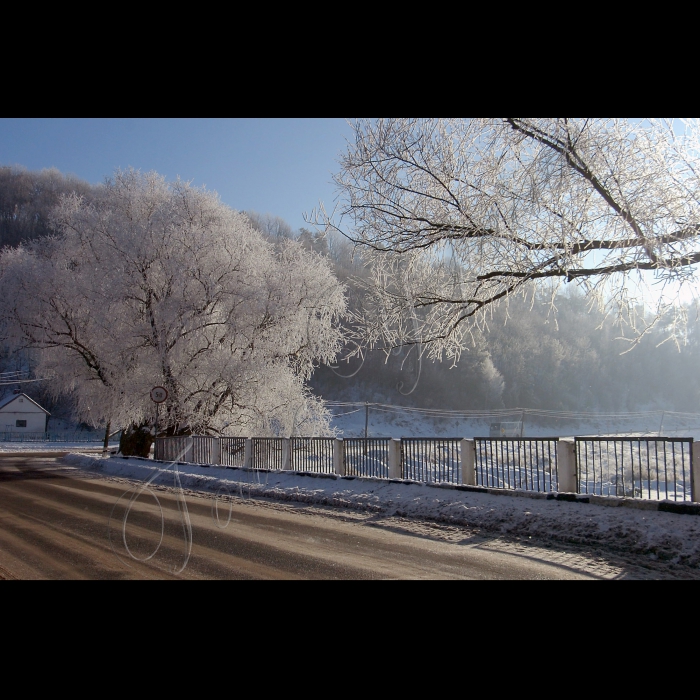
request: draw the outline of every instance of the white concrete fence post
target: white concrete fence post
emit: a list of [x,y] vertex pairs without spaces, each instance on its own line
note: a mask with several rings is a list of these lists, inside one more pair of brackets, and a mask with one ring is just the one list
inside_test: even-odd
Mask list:
[[558,491],[561,492],[575,493],[577,489],[577,476],[575,446],[575,441],[568,439],[559,439],[557,443],[558,486]]
[[291,438],[283,439],[282,446],[282,470],[291,470]]
[[692,484],[692,489],[691,498],[693,502],[700,502],[700,449],[696,449],[692,440],[690,444],[691,454]]
[[476,486],[475,459],[475,443],[473,439],[462,439],[460,445],[461,462],[462,472],[462,484]]
[[388,477],[391,479],[402,479],[401,451],[401,439],[391,439],[389,442],[388,467]]
[[252,465],[252,438],[245,438],[244,451],[244,462],[243,464],[244,468],[250,469]]
[[341,439],[335,439],[333,443],[333,465],[335,474],[343,476],[346,474],[344,454],[344,441]]
[[221,438],[213,438],[212,453],[211,459],[213,465],[221,465]]
[[194,441],[193,437],[186,437],[186,448],[184,461],[187,463],[193,463],[193,449]]

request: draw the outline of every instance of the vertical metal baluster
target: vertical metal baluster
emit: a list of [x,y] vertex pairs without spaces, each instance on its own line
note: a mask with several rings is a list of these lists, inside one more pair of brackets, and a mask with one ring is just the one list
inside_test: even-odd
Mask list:
[[501,442],[501,445],[505,451],[505,458],[503,462],[503,474],[504,486],[508,485],[507,488],[512,488],[510,481],[511,471],[511,463],[512,461],[508,455],[511,449],[511,444],[512,444],[508,438],[504,438]]
[[483,485],[483,467],[482,444],[482,440],[476,440],[475,443],[476,461],[477,459],[476,472],[476,485]]
[[416,446],[418,443],[410,441],[406,444],[408,444],[411,454],[411,478],[417,480],[417,472],[418,466],[416,460]]
[[[633,473],[633,490],[632,497],[634,497],[636,490],[636,478],[634,470],[634,443],[631,439],[629,442],[630,448],[630,454]],[[640,477],[640,484],[641,482],[641,475]]]
[[483,442],[483,452],[484,458],[483,465],[484,463],[483,486],[486,487],[489,485],[489,475],[491,467],[490,457],[489,453],[491,442],[490,440],[484,439]]
[[[521,440],[517,440],[517,447],[518,453],[517,464],[513,464],[517,467],[519,480],[519,484],[518,488],[523,488],[523,467],[521,455],[524,448],[524,444]],[[525,465],[525,489],[527,489],[528,480],[527,475],[527,465]]]
[[660,499],[660,484],[659,467],[658,450],[659,440],[654,440],[655,462],[655,469],[657,488],[657,499],[661,500]]
[[674,481],[674,500],[678,500],[677,493],[677,480],[676,463],[675,446],[675,442],[671,442],[672,452],[673,467]]
[[501,446],[497,439],[492,444],[494,454],[493,467],[493,486],[498,488],[501,484],[501,474],[500,472],[501,466],[499,458],[499,451],[501,448]]
[[651,499],[652,480],[651,475],[651,459],[649,441],[648,439],[645,441],[646,447],[647,472],[648,474],[648,484],[647,488],[648,494],[648,498]]
[[[627,463],[625,449],[626,449],[627,441],[622,439],[620,443],[621,449],[621,459],[623,474]],[[631,465],[631,470],[630,475],[632,492],[634,492],[634,465],[632,460]],[[632,455],[632,448],[630,443],[630,455]],[[625,489],[625,496],[626,494],[628,489]]]
[[645,440],[646,451],[647,473],[648,477],[647,482],[647,491],[648,499],[651,499],[651,470],[649,448],[649,439]]
[[487,471],[487,481],[486,486],[490,486],[493,484],[489,483],[493,478],[493,471],[494,467],[493,458],[493,440],[489,440],[487,444],[487,458],[489,467]]
[[683,496],[682,500],[685,500],[687,491],[686,482],[685,456],[685,454],[683,447],[684,442],[680,442],[679,444],[681,455],[681,468],[683,484]]
[[486,486],[485,467],[485,463],[488,458],[486,452],[486,445],[485,440],[479,440],[479,480],[478,485]]
[[[501,477],[501,487],[505,489],[507,483],[509,487],[509,476],[506,471],[506,467],[504,457],[503,450],[504,452],[504,441],[503,437],[500,441],[500,455]],[[505,445],[505,446],[507,450],[507,445]]]
[[455,440],[455,452],[456,456],[457,472],[455,478],[455,483],[460,484],[462,481],[463,470],[461,458],[461,443],[459,440]]
[[500,442],[496,441],[493,445],[494,453],[495,456],[494,461],[494,474],[493,472],[494,481],[493,486],[498,487],[502,485],[501,480],[502,480],[501,473],[501,464],[499,458],[499,451],[501,448]]

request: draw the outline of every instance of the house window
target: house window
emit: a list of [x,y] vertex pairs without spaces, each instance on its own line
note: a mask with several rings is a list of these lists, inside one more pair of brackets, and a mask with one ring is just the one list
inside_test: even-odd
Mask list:
[[26,428],[27,426],[27,421],[25,420],[18,420],[20,419],[16,420],[16,426],[14,427],[21,428]]

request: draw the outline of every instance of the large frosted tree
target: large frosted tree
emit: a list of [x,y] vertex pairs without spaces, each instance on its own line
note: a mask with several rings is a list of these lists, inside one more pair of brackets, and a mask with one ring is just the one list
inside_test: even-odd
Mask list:
[[345,309],[344,291],[326,261],[290,239],[273,246],[252,225],[246,216],[223,205],[215,194],[180,181],[168,182],[156,173],[117,172],[89,203],[78,195],[64,196],[54,213],[55,236],[15,248],[5,248],[0,255],[0,304],[6,337],[17,346],[33,348],[40,356],[37,371],[49,378],[56,393],[73,393],[81,419],[123,428],[151,423],[155,411],[148,392],[155,385],[167,387],[168,399],[160,408],[161,430],[257,435],[319,434],[328,431],[327,414],[321,401],[310,394],[305,384],[317,363],[333,361],[341,340],[339,324]]
[[355,137],[340,160],[337,176],[338,206],[334,215],[322,212],[315,222],[345,234],[358,246],[371,271],[362,311],[356,312],[358,352],[367,345],[388,348],[412,345],[428,350],[432,357],[457,358],[494,304],[544,285],[555,295],[563,282],[581,285],[587,296],[623,324],[630,339],[637,339],[649,329],[649,315],[642,312],[642,286],[650,281],[667,293],[651,315],[668,320],[668,309],[679,309],[668,330],[672,336],[684,311],[672,302],[681,290],[694,290],[700,253],[700,122],[679,120],[539,118],[388,119],[358,120],[354,125]]

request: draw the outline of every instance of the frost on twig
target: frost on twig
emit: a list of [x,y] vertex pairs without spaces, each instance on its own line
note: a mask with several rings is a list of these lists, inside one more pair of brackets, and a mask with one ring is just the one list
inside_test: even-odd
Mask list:
[[564,285],[577,284],[633,344],[647,331],[651,319],[674,318],[665,328],[674,342],[683,342],[683,314],[671,310],[695,291],[700,249],[700,180],[697,168],[700,130],[698,120],[522,118],[443,119],[361,119],[354,124],[355,139],[341,158],[337,174],[338,204],[332,215],[316,211],[316,225],[342,233],[358,247],[371,275],[363,281],[366,299],[354,316],[357,347],[419,346],[430,358],[457,361],[473,335],[484,327],[489,309],[514,295],[532,293],[533,289],[548,283],[552,301]]

